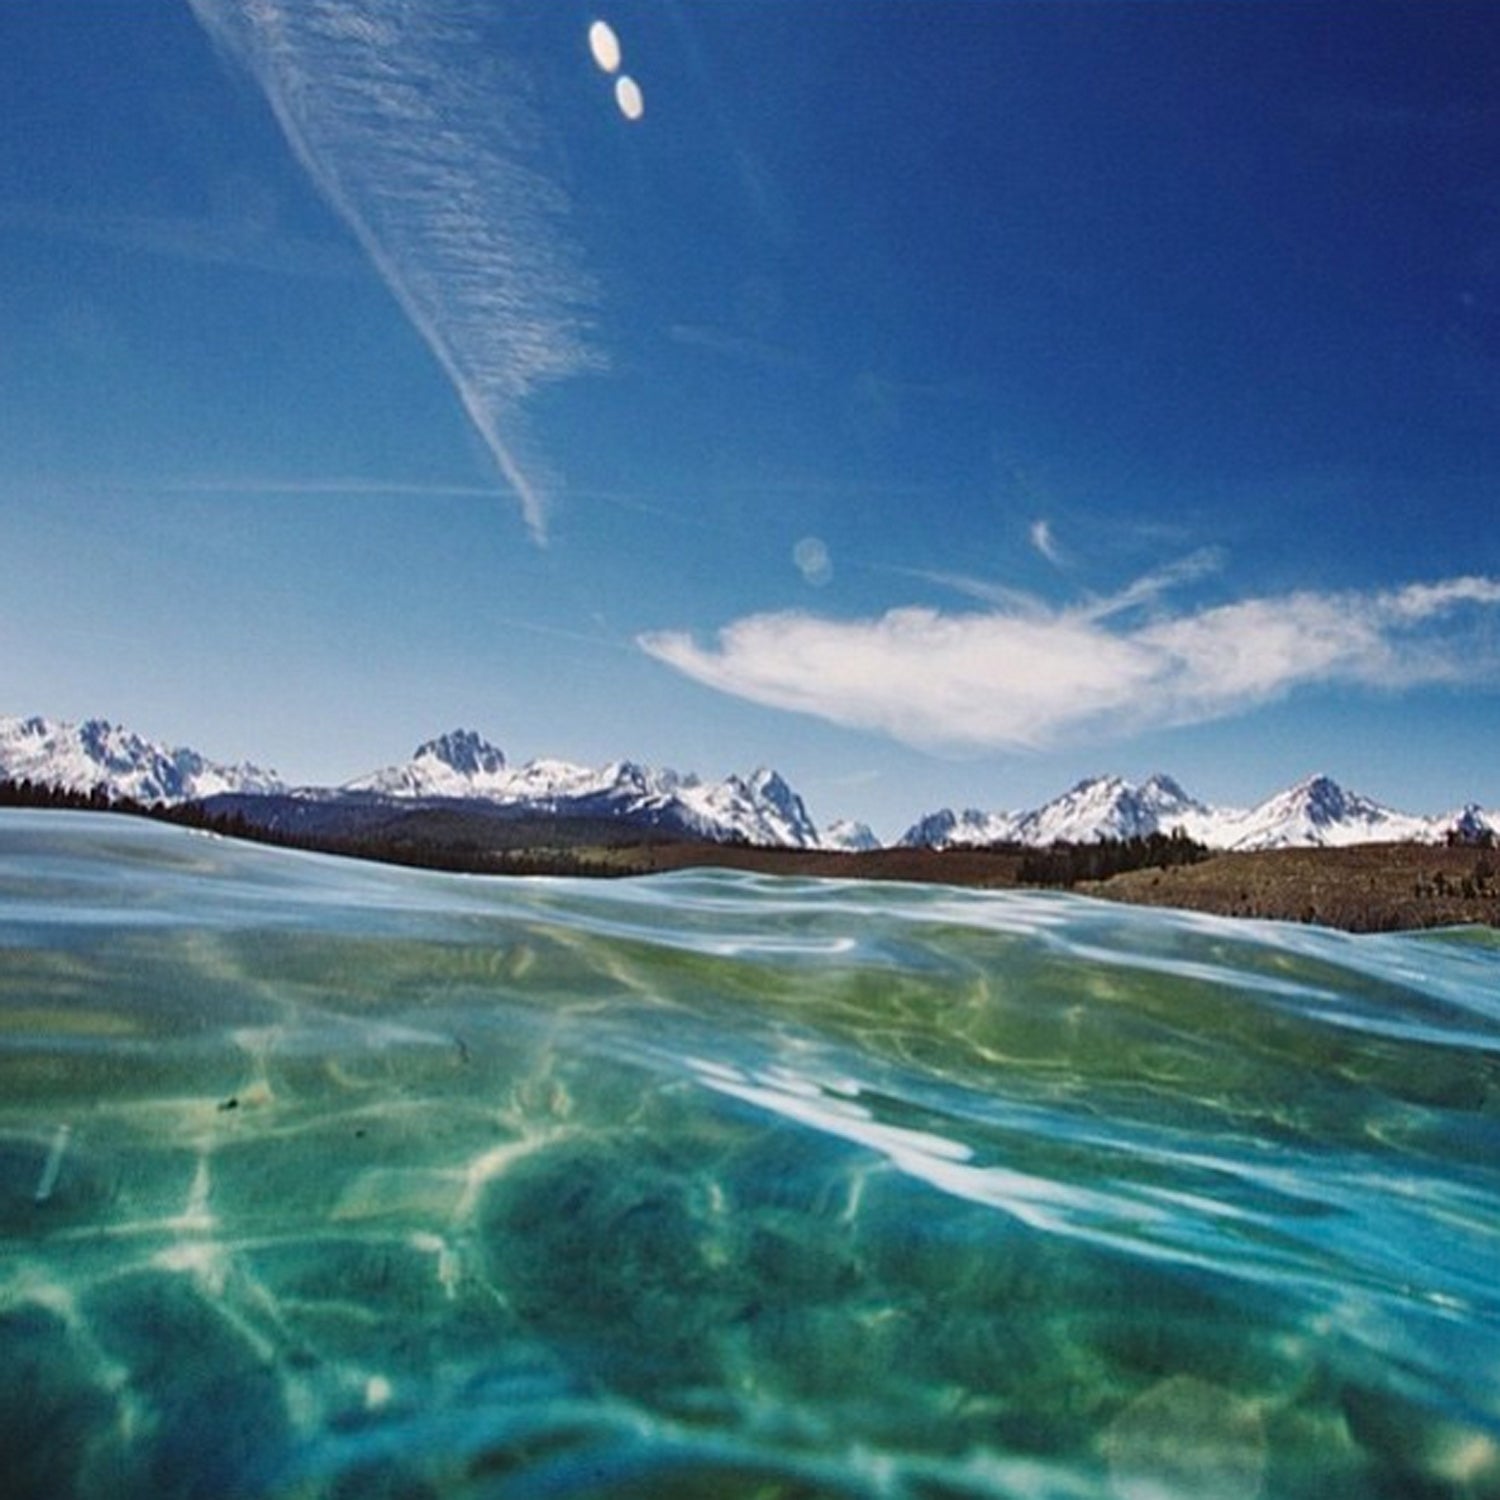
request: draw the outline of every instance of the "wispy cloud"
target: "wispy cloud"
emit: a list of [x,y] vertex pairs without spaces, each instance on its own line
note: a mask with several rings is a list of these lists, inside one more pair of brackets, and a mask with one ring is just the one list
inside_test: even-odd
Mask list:
[[1048,615],[1049,607],[1038,595],[984,578],[944,570],[917,568],[901,565],[871,564],[871,571],[913,578],[993,606],[1009,614],[1033,618]]
[[1114,594],[1090,601],[1082,610],[1087,619],[1101,620],[1150,605],[1172,589],[1201,579],[1219,571],[1223,565],[1223,553],[1217,548],[1205,547],[1150,571]]
[[567,232],[569,200],[540,164],[541,129],[521,71],[495,56],[491,34],[480,35],[486,7],[449,0],[397,6],[366,0],[187,0],[211,37],[252,71],[297,158],[354,236],[438,361],[539,540],[545,537],[548,481],[526,449],[520,404],[539,386],[600,366],[603,357],[590,339],[588,314],[597,292]]
[[[727,626],[707,648],[682,631],[657,632],[638,638],[646,652],[701,683],[740,698],[879,733],[922,747],[1024,749],[1195,723],[1238,714],[1299,688],[1340,684],[1394,690],[1453,681],[1494,686],[1500,678],[1493,612],[1500,608],[1500,578],[1464,577],[1376,592],[1293,593],[1135,619],[1097,606],[946,614],[929,608],[897,608],[875,619],[836,621],[794,611],[751,616]],[[1159,573],[1117,596],[1155,597],[1163,587]]]
[[[1223,553],[1217,548],[1205,547],[1150,571],[1111,595],[1092,597],[1075,610],[1084,619],[1100,620],[1148,607],[1173,588],[1199,580],[1218,571],[1223,565]],[[1039,620],[1057,613],[1040,596],[993,580],[949,571],[916,568],[899,565],[882,565],[876,570],[917,579],[993,606],[1007,615]]]
[[1062,552],[1052,531],[1051,523],[1045,518],[1038,518],[1031,523],[1029,535],[1032,546],[1040,555],[1055,566],[1061,566],[1064,560]]

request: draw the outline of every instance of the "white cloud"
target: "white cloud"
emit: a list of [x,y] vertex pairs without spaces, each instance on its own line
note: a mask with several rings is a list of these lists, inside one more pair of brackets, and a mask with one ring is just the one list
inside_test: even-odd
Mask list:
[[1037,552],[1055,566],[1060,566],[1063,560],[1061,551],[1052,532],[1050,522],[1045,518],[1038,518],[1032,522],[1029,532],[1031,543]]
[[601,365],[588,333],[588,311],[597,293],[566,232],[570,203],[539,164],[539,146],[546,138],[519,76],[476,33],[475,12],[454,0],[425,0],[417,6],[376,6],[365,0],[188,0],[201,25],[254,75],[298,160],[349,228],[449,378],[468,417],[519,500],[527,523],[538,540],[545,535],[547,484],[525,451],[520,404],[536,387]]
[[1485,605],[1500,604],[1500,581],[1473,575],[1431,584],[1412,584],[1388,596],[1389,608],[1401,618],[1419,620],[1441,613],[1451,606],[1466,603]]
[[[1039,748],[1082,736],[1097,737],[1193,723],[1237,714],[1298,688],[1345,683],[1389,690],[1442,682],[1494,682],[1500,674],[1490,620],[1475,613],[1500,607],[1500,580],[1472,576],[1384,592],[1301,593],[1247,600],[1121,625],[1118,611],[1089,606],[1048,611],[945,613],[927,608],[899,608],[873,619],[837,621],[798,612],[758,614],[730,624],[706,648],[682,631],[657,632],[638,638],[646,652],[703,684],[745,699],[934,748]],[[1154,594],[1136,585],[1116,598]]]

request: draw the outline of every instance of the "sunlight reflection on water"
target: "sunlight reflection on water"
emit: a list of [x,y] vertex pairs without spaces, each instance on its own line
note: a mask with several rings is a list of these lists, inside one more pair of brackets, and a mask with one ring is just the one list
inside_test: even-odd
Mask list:
[[4,814],[0,826],[0,1451],[13,1494],[965,1496],[1475,1496],[1500,1490],[1499,1071],[1493,1006],[1500,952],[1465,939],[1363,939],[1036,896],[697,874],[613,885],[434,877],[194,839],[175,830],[81,816]]

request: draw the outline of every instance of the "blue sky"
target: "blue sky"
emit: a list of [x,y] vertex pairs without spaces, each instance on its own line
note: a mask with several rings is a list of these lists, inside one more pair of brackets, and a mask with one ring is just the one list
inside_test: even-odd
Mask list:
[[[1500,798],[1500,32],[1488,3],[1007,3],[1003,0],[656,0],[614,4],[491,0],[61,0],[0,6],[0,712],[107,717],[224,760],[251,758],[299,781],[343,781],[457,724],[482,729],[513,757],[634,758],[714,775],[774,763],[823,818],[863,816],[888,836],[937,805],[1029,806],[1089,772],[1170,770],[1209,801],[1252,801],[1315,769],[1414,812]],[[619,43],[613,73],[589,49],[599,19]],[[621,77],[639,87],[640,118],[620,108]]]

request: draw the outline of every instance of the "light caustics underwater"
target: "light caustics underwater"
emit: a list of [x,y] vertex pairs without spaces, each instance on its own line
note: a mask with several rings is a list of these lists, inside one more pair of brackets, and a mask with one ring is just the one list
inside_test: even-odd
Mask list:
[[1112,906],[1069,896],[696,874],[618,883],[448,877],[257,848],[118,817],[13,811],[0,815],[0,1486],[9,1497],[799,1497],[1476,1497],[1500,1494],[1500,943],[1489,931],[1371,938]]

